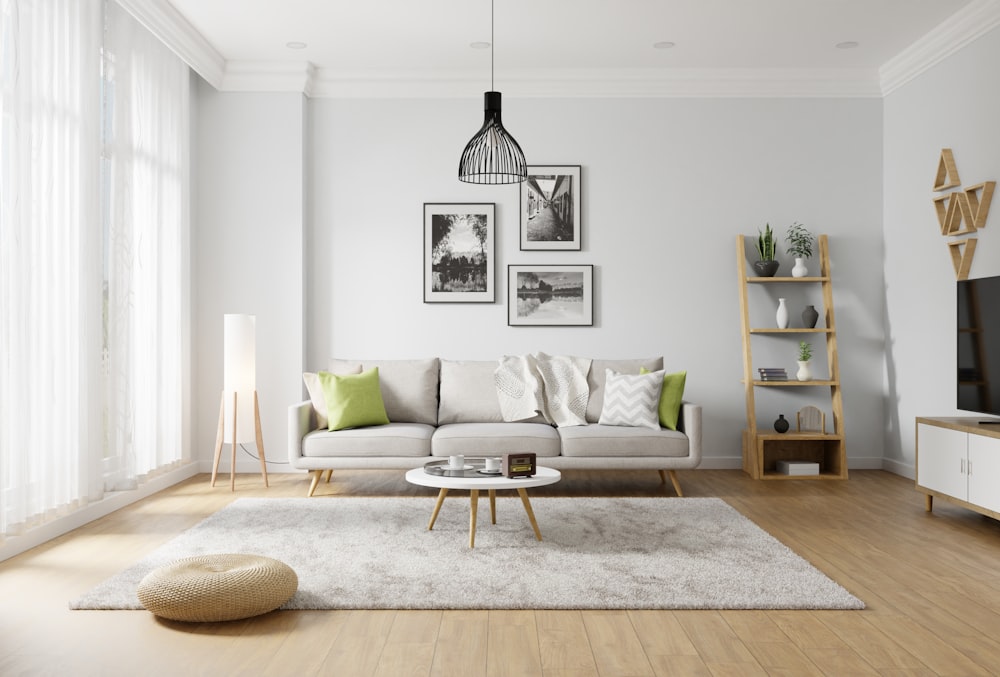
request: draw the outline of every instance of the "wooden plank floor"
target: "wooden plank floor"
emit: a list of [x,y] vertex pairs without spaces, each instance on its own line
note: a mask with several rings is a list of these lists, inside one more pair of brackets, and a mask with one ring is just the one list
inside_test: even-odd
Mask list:
[[[666,675],[996,675],[1000,667],[1000,523],[937,500],[934,513],[926,513],[911,481],[882,471],[853,471],[849,482],[754,482],[741,472],[700,470],[678,473],[687,495],[721,497],[866,602],[865,611],[369,611],[288,611],[230,623],[190,625],[158,621],[145,611],[70,611],[67,602],[238,497],[304,497],[308,483],[305,475],[271,475],[271,488],[264,490],[258,475],[239,476],[235,496],[224,482],[212,490],[206,475],[194,478],[0,564],[0,675],[281,675],[551,677]],[[568,472],[559,484],[535,490],[533,496],[672,496],[654,472]],[[407,485],[396,471],[342,471],[320,487],[314,500],[337,500],[338,496],[433,495],[434,490]]]

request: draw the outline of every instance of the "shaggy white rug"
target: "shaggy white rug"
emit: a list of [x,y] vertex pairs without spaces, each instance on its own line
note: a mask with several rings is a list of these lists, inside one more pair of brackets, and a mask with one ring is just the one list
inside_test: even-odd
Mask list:
[[497,498],[497,525],[490,524],[488,500],[480,501],[475,549],[468,548],[469,500],[465,494],[447,498],[432,532],[425,529],[434,505],[433,498],[347,498],[239,499],[69,604],[74,609],[142,609],[135,592],[139,582],[151,569],[182,557],[211,553],[257,553],[288,563],[299,575],[299,590],[283,608],[290,609],[793,609],[861,609],[865,604],[718,498],[536,498],[532,503],[544,540],[537,542],[519,498]]

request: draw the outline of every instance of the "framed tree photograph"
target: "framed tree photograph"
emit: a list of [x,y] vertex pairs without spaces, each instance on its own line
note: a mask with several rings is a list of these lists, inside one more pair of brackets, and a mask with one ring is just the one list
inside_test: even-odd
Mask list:
[[593,326],[594,291],[593,286],[593,265],[508,265],[508,326]]
[[495,203],[424,203],[424,302],[491,303],[495,301]]
[[528,165],[527,170],[527,179],[520,184],[521,221],[520,234],[520,250],[582,250],[581,200],[582,194],[581,165],[557,165],[535,166]]

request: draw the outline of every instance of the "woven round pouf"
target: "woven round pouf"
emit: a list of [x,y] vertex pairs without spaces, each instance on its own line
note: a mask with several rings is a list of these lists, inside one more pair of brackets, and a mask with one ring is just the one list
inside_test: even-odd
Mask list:
[[275,559],[251,554],[212,554],[181,559],[155,569],[145,576],[138,586],[137,595],[144,607],[156,616],[177,621],[211,622],[244,619],[271,611],[281,606],[296,592],[298,581],[296,573],[287,565]]

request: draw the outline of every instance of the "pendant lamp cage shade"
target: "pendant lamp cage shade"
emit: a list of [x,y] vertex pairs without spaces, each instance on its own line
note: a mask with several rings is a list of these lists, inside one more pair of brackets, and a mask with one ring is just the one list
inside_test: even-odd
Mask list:
[[[509,184],[523,182],[527,177],[527,166],[523,152],[517,142],[504,127],[501,120],[501,92],[489,91],[484,93],[484,123],[480,129],[467,144],[462,154],[458,171],[459,180],[467,183],[484,184]],[[493,5],[491,0],[491,90],[493,86]]]
[[485,112],[484,124],[468,143],[462,154],[459,169],[459,178],[462,182],[481,184],[509,184],[524,181],[527,175],[527,168],[524,154],[516,140],[506,131],[501,122],[501,92],[490,91],[484,94]]

